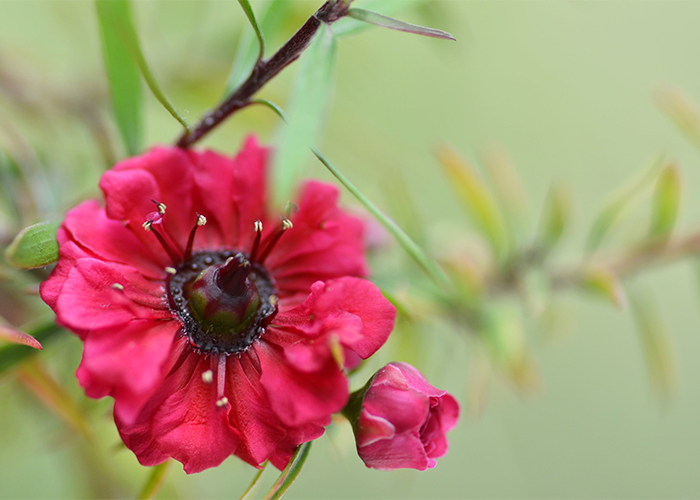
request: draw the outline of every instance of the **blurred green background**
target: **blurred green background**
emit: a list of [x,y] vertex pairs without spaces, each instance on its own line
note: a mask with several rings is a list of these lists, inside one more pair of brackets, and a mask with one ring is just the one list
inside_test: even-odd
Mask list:
[[[554,179],[570,185],[574,218],[554,262],[575,263],[582,253],[587,231],[609,194],[664,153],[682,167],[684,192],[678,232],[692,231],[700,222],[700,155],[655,104],[654,93],[670,84],[700,101],[700,2],[596,1],[592,2],[433,0],[402,11],[399,0],[383,4],[403,19],[444,29],[455,35],[455,43],[377,29],[339,40],[333,99],[318,146],[372,199],[392,216],[391,189],[405,189],[428,236],[426,246],[438,257],[472,238],[473,230],[433,155],[437,145],[448,143],[474,162],[494,148],[505,151],[521,176],[534,231],[546,193]],[[379,363],[411,352],[404,344],[416,342],[421,354],[410,359],[436,386],[453,392],[463,406],[463,418],[450,436],[450,451],[434,470],[382,472],[366,469],[355,453],[348,425],[337,425],[318,441],[288,498],[681,498],[700,497],[700,327],[697,262],[689,261],[646,272],[634,279],[657,299],[675,361],[677,386],[661,397],[653,389],[633,317],[603,301],[573,292],[558,296],[554,308],[559,321],[548,333],[528,327],[527,337],[541,380],[535,389],[522,393],[495,372],[485,383],[489,396],[482,412],[470,389],[481,375],[468,335],[445,320],[426,318],[418,327],[418,339],[396,340],[381,352]],[[34,187],[39,208],[20,222],[28,224],[60,214],[82,198],[98,195],[97,183],[106,161],[85,121],[96,118],[105,123],[107,140],[119,157],[124,156],[111,118],[94,5],[86,1],[4,1],[0,7],[0,146],[39,168]],[[128,451],[120,448],[108,401],[87,401],[72,374],[80,359],[80,341],[67,337],[53,343],[40,355],[94,422],[97,442],[91,446],[27,393],[11,374],[0,378],[0,498],[61,498],[135,495],[149,474]],[[138,30],[146,57],[163,89],[191,123],[221,97],[245,18],[236,1],[135,1]],[[251,480],[255,470],[231,457],[219,468],[187,477],[175,463],[161,498],[238,498]],[[251,106],[204,140],[204,145],[234,154],[244,136],[252,132],[273,142],[280,120],[267,109]],[[413,266],[393,245],[375,258],[374,269],[380,283],[395,283],[411,294],[422,280]],[[146,144],[172,143],[181,128],[146,90]],[[283,26],[268,38],[269,51],[291,35],[322,2],[289,0]],[[293,65],[261,93],[284,107],[296,74]],[[609,244],[611,251],[629,243],[635,232],[622,227]],[[309,158],[303,174],[331,179],[321,165]],[[21,229],[2,217],[3,235]],[[346,192],[345,203],[358,206]]]

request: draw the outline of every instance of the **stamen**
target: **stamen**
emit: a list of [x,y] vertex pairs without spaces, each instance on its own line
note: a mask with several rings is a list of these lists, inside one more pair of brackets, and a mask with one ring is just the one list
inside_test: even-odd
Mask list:
[[190,233],[185,251],[184,258],[185,263],[191,259],[192,255],[192,251],[195,235],[198,227],[203,226],[207,223],[207,219],[203,215],[197,214],[197,220],[195,225],[192,229]]
[[211,384],[213,381],[213,371],[211,370],[207,370],[202,373],[202,378],[203,382],[207,384]]
[[172,295],[171,284],[172,278],[176,275],[177,271],[175,268],[169,267],[165,267],[165,271],[167,274],[165,286],[169,306],[173,311],[176,307],[176,304]]
[[115,283],[111,285],[112,288],[119,291],[124,291],[124,286],[118,283]]
[[292,223],[287,217],[282,216],[282,226],[280,230],[275,234],[265,248],[258,262],[259,264],[263,263],[279,240],[284,233],[284,232],[293,227]]
[[228,403],[228,399],[224,395],[225,389],[226,369],[227,355],[220,355],[218,360],[217,375],[217,406],[222,407]]
[[153,220],[147,220],[143,225],[144,229],[149,232],[153,232],[156,237],[161,245],[169,256],[174,265],[178,266],[178,263],[182,262],[182,258],[178,251],[163,237],[159,231],[155,229]]
[[150,200],[157,206],[158,213],[161,215],[164,215],[167,207],[166,206],[164,203],[161,203],[153,199]]
[[256,235],[250,255],[250,262],[255,263],[256,256],[258,251],[261,239],[263,228],[262,222],[260,220],[256,220],[254,224],[254,230],[257,234]]

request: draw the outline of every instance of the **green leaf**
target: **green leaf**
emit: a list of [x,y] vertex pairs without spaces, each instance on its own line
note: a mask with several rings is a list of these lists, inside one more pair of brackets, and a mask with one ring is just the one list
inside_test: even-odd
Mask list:
[[265,51],[265,43],[264,39],[263,34],[256,18],[253,10],[248,0],[238,0],[245,13],[249,20],[255,32],[259,47],[258,61],[263,59]]
[[246,490],[242,495],[239,500],[246,500],[251,497],[254,492],[255,491],[259,481],[269,462],[270,461],[266,460],[261,467],[257,472],[250,484]]
[[262,52],[257,32],[264,33],[277,33],[290,15],[291,3],[286,0],[263,0],[256,3],[260,21],[257,29],[243,31],[239,41],[233,65],[225,89],[224,96],[227,97],[248,78],[256,62]]
[[441,30],[412,24],[394,19],[368,10],[357,8],[351,8],[347,11],[349,16],[360,21],[382,27],[404,32],[412,33],[435,38],[454,40],[456,39],[450,34]]
[[146,483],[140,492],[137,498],[139,500],[150,500],[156,497],[167,479],[167,475],[172,465],[173,460],[168,460],[160,464],[152,467]]
[[[26,346],[13,344],[0,347],[0,375],[1,375],[19,363],[41,351]],[[40,326],[27,332],[45,347],[48,341],[52,339],[58,334],[65,331],[53,322]]]
[[677,218],[681,191],[681,180],[680,171],[677,165],[671,163],[666,165],[659,176],[656,186],[653,200],[650,230],[650,237],[655,238],[666,238],[671,234]]
[[[381,11],[386,15],[395,15],[402,11],[412,8],[424,0],[403,0],[399,1],[391,0],[367,0],[361,3],[362,7],[374,11]],[[372,24],[346,16],[334,23],[332,27],[334,33],[338,38],[357,34],[372,27]]]
[[263,500],[277,500],[282,497],[296,479],[300,472],[308,456],[312,442],[306,442],[297,447],[297,448],[287,465],[271,488],[265,496]]
[[638,330],[652,387],[660,396],[667,398],[675,392],[677,384],[677,365],[667,330],[662,319],[656,303],[649,293],[637,289],[629,293],[631,308]]
[[608,202],[595,220],[588,235],[586,246],[586,250],[591,253],[596,251],[614,226],[622,219],[622,216],[626,211],[654,181],[657,177],[659,169],[664,165],[660,159],[653,163],[646,169],[632,179],[617,192]]
[[451,282],[438,264],[431,259],[427,255],[395,222],[384,214],[365,196],[317,149],[312,147],[313,153],[336,178],[342,184],[351,192],[370,213],[376,219],[380,222],[424,272],[430,278],[437,284],[449,289],[451,286]]
[[56,232],[62,221],[49,221],[35,224],[24,229],[17,235],[5,251],[5,259],[13,266],[24,269],[31,269],[45,266],[58,260],[59,254],[59,247],[56,238]]
[[666,87],[658,90],[655,96],[657,104],[662,111],[674,122],[679,129],[696,148],[700,150],[700,115],[691,99],[678,89],[670,87]]
[[264,99],[257,99],[249,102],[252,104],[260,104],[268,107],[274,112],[286,123],[288,123],[288,118],[284,111],[279,106],[272,102],[268,100]]
[[619,309],[624,310],[627,306],[627,297],[618,276],[607,269],[602,267],[591,267],[583,271],[581,284],[583,289],[608,300]]
[[289,111],[289,125],[282,127],[277,149],[274,157],[275,163],[273,169],[273,186],[274,198],[282,205],[289,199],[291,191],[308,152],[309,146],[314,142],[320,131],[327,105],[330,99],[332,74],[335,60],[336,42],[334,35],[326,24],[322,23],[307,50],[301,57],[301,64],[287,110]]
[[457,193],[461,201],[476,224],[488,241],[499,262],[503,262],[509,253],[510,243],[505,222],[496,202],[487,186],[477,172],[475,168],[450,147],[444,146],[437,150],[437,160],[443,168]]
[[[121,45],[121,49],[126,51],[133,59],[153,94],[165,109],[188,131],[189,126],[185,119],[176,109],[161,90],[144,57],[134,25],[131,10],[130,0],[95,0],[101,25],[109,24],[108,32],[110,37],[117,37],[110,41],[110,45]],[[108,71],[111,81],[113,76]]]
[[95,0],[102,41],[102,49],[110,90],[112,105],[118,129],[121,135],[128,155],[135,155],[141,150],[143,127],[143,118],[141,84],[138,67],[127,45],[122,39],[130,37],[126,32],[131,24],[130,2],[123,0]]
[[559,241],[563,233],[570,218],[570,191],[558,185],[552,185],[547,196],[543,210],[540,228],[539,242],[542,248],[547,251],[551,250]]

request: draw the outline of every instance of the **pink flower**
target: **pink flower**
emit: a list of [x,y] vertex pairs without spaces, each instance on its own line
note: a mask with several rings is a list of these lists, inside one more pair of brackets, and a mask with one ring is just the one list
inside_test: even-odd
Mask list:
[[84,354],[76,376],[89,397],[113,396],[115,421],[122,438],[143,465],[156,465],[171,457],[182,462],[188,474],[216,466],[232,454],[255,466],[269,459],[276,467],[283,468],[298,445],[321,436],[333,413],[342,409],[349,396],[343,358],[348,366],[373,354],[386,340],[394,324],[395,309],[372,283],[360,278],[366,274],[361,222],[337,208],[338,190],[331,185],[310,181],[301,188],[296,210],[289,219],[267,212],[265,187],[268,152],[252,137],[233,160],[215,153],[160,148],[122,162],[103,175],[100,184],[106,200],[104,209],[97,201],[86,201],[69,212],[58,233],[61,260],[41,289],[42,298],[54,309],[59,323],[77,333],[84,342]]
[[456,425],[459,415],[459,405],[453,396],[430,385],[420,372],[406,363],[393,362],[378,371],[364,388],[353,394],[344,412],[353,425],[359,455],[367,467],[383,470],[402,468],[411,468],[422,470],[435,467],[437,458],[444,456],[448,450],[446,433]]

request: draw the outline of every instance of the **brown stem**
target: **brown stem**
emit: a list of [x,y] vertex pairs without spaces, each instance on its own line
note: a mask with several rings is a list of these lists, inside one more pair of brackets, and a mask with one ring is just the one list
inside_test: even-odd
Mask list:
[[291,38],[270,58],[257,61],[248,79],[244,82],[214,109],[205,113],[198,123],[189,131],[184,132],[175,145],[184,149],[189,148],[235,112],[250,104],[250,99],[271,79],[287,66],[296,60],[309,45],[316,32],[322,23],[331,24],[346,15],[351,0],[329,0],[321,6]]

